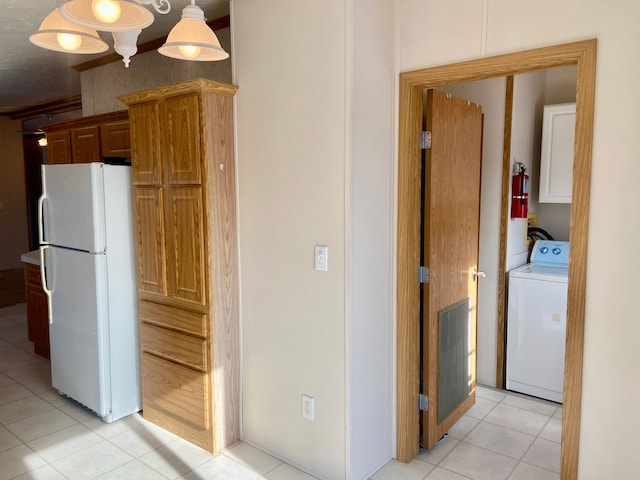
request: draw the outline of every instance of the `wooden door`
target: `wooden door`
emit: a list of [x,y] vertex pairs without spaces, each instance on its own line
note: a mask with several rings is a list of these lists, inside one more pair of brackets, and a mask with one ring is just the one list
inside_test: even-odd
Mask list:
[[200,134],[199,97],[192,95],[185,95],[169,98],[163,102],[161,110],[162,132],[162,137],[164,141],[163,151],[167,158],[165,163],[167,168],[167,182],[172,185],[201,184],[201,154],[202,142]]
[[72,130],[72,163],[80,163],[101,162],[100,137],[98,125],[93,125]]
[[130,127],[132,158],[132,181],[134,185],[160,185],[163,181],[163,171],[162,158],[160,152],[160,135],[158,106],[155,102],[146,104],[132,105],[129,110],[130,118]]
[[48,298],[42,287],[41,280],[40,267],[25,263],[24,267],[26,294],[28,339],[34,344],[34,353],[50,359],[49,336]]
[[134,191],[134,197],[137,245],[138,270],[138,287],[140,292],[155,294],[165,296],[167,291],[166,287],[165,252],[164,200],[162,188],[157,187],[147,187],[135,186]]
[[60,132],[52,132],[47,134],[47,142],[48,164],[67,164],[71,163],[71,135],[69,131],[62,131]]
[[100,136],[102,155],[104,157],[131,158],[130,135],[129,119],[104,123],[100,125]]
[[423,285],[422,319],[423,323],[423,392],[428,396],[429,407],[422,415],[423,445],[430,449],[475,402],[476,368],[476,317],[477,285],[475,271],[478,267],[478,258],[482,129],[482,112],[480,106],[436,90],[429,90],[427,94],[426,123],[431,135],[431,146],[426,152],[423,191],[423,264],[429,268],[429,282]]
[[165,189],[166,199],[165,211],[167,227],[167,263],[168,295],[174,298],[188,301],[201,305],[206,305],[206,276],[205,266],[206,248],[204,242],[204,231],[203,193],[201,187],[171,187]]

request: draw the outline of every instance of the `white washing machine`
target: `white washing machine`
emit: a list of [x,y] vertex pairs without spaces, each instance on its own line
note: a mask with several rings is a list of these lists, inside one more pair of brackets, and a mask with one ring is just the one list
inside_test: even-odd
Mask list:
[[538,240],[534,246],[531,257],[531,262],[509,272],[507,332],[506,389],[562,403],[563,399],[564,364],[566,327],[568,261],[569,255],[569,242]]

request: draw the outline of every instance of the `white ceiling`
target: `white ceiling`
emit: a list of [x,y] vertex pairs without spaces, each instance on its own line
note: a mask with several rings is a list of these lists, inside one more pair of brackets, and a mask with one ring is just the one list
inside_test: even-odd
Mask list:
[[[0,4],[0,113],[10,112],[31,106],[80,95],[80,74],[72,66],[113,52],[113,39],[110,33],[99,32],[100,36],[111,46],[107,52],[96,55],[83,55],[55,52],[35,46],[29,40],[29,36],[36,32],[41,22],[56,7],[56,0],[2,0]],[[138,44],[168,35],[170,29],[179,21],[182,10],[191,0],[170,0],[172,9],[168,14],[162,15],[155,12],[151,6],[146,6],[154,13],[155,22],[144,30],[138,39]],[[203,9],[208,21],[229,14],[229,0],[197,0],[195,4]]]

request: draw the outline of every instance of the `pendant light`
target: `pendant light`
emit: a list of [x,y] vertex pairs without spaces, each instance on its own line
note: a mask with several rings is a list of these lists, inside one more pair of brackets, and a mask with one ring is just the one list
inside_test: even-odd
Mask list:
[[94,54],[103,52],[107,50],[108,46],[98,35],[96,31],[76,25],[64,19],[60,14],[59,7],[64,3],[64,0],[58,0],[56,7],[42,22],[37,32],[29,37],[30,42],[38,46],[50,50],[69,53],[88,54]]
[[[108,45],[100,39],[96,31],[111,32],[114,38],[114,50],[122,56],[125,66],[129,67],[130,59],[137,51],[137,38],[143,29],[153,23],[155,17],[144,5],[150,5],[159,14],[167,14],[171,9],[170,0],[58,0],[56,8],[42,23],[39,31],[30,37],[31,42],[41,47],[59,51],[75,53],[99,53],[108,49]],[[203,10],[195,5],[195,0],[191,0],[191,4],[184,8],[181,19],[170,32],[166,42],[158,51],[165,56],[184,60],[213,61],[226,59],[230,56],[222,48],[216,35],[206,23]]]
[[222,48],[218,39],[214,32],[205,22],[204,12],[199,7],[195,5],[195,0],[191,0],[191,5],[186,6],[182,12],[182,18],[173,28],[170,32],[164,45],[158,49],[158,52],[168,57],[185,60],[200,61],[209,61],[222,60],[228,58],[229,54]]
[[60,14],[68,21],[81,26],[107,32],[117,32],[142,29],[150,25],[154,20],[153,14],[143,6],[141,0],[69,0],[60,7]]

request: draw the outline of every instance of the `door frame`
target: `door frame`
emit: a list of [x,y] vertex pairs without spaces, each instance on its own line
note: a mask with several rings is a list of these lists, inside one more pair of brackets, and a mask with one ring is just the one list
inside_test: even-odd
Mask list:
[[[566,480],[577,479],[581,401],[588,226],[595,86],[596,39],[541,48],[413,71],[400,74],[399,103],[397,264],[396,393],[396,458],[406,463],[418,455],[419,426],[417,403],[419,391],[419,285],[416,280],[419,265],[420,225],[420,163],[421,153],[418,140],[422,125],[422,90],[448,84],[466,82],[498,77],[504,77],[562,66],[577,65],[576,123],[575,134],[570,235],[572,245],[569,262],[568,299],[561,451],[561,479]],[[501,323],[497,337],[504,339],[504,322]],[[503,187],[503,205],[505,200]]]

